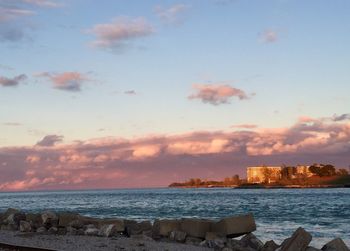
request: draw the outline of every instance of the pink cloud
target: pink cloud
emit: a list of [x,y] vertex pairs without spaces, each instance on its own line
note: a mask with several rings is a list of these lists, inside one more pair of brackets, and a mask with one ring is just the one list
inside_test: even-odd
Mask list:
[[261,37],[262,42],[268,43],[272,43],[277,42],[279,37],[278,38],[278,33],[276,31],[269,29],[265,30],[265,31],[261,33],[260,37]]
[[243,90],[229,86],[230,85],[212,84],[195,84],[193,85],[194,93],[187,98],[189,99],[198,99],[202,101],[204,103],[208,103],[214,105],[216,105],[230,103],[230,101],[233,97],[237,97],[240,100],[248,99],[248,96]]
[[55,1],[43,0],[22,0],[22,2],[29,4],[30,4],[40,7],[45,7],[54,8],[61,7],[62,5]]
[[103,138],[66,144],[54,144],[50,147],[10,147],[0,148],[0,163],[7,163],[0,166],[0,190],[62,189],[136,187],[165,186],[171,182],[184,180],[192,177],[211,178],[223,178],[237,173],[244,176],[246,165],[258,165],[263,163],[272,165],[323,162],[331,163],[343,167],[348,165],[350,150],[350,124],[346,121],[337,121],[311,118],[306,120],[300,120],[290,127],[282,128],[263,128],[252,131],[203,131],[169,136],[165,135],[158,135],[135,139]]
[[125,17],[119,17],[114,19],[111,23],[97,24],[87,31],[95,36],[96,40],[91,44],[95,47],[106,49],[120,49],[130,44],[130,41],[136,39],[149,36],[154,33],[154,28],[143,18],[137,18],[133,19]]
[[142,145],[140,146],[136,146],[133,148],[132,157],[135,159],[143,159],[157,156],[158,155],[160,151],[160,147],[156,145]]
[[28,155],[26,159],[27,162],[32,164],[37,163],[40,161],[40,157],[36,155]]
[[230,127],[234,128],[249,129],[254,129],[258,127],[257,125],[253,124],[240,124],[238,125],[234,125]]
[[90,79],[85,75],[81,73],[77,72],[68,72],[56,73],[42,72],[44,73],[36,74],[37,77],[43,77],[49,79],[53,85],[53,88],[66,91],[72,91],[74,92],[81,91],[81,85]]
[[7,21],[8,21],[21,17],[34,15],[35,14],[33,11],[24,9],[16,8],[9,8],[1,7],[0,5],[0,23]]
[[189,6],[185,4],[176,4],[167,8],[160,6],[156,6],[155,8],[155,12],[159,18],[163,21],[167,23],[177,23],[181,21],[184,17],[183,16],[184,12],[189,8]]

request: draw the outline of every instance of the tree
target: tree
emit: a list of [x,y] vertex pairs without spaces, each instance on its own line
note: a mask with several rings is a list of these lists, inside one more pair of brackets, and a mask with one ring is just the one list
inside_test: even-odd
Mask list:
[[264,166],[262,171],[264,180],[264,183],[269,183],[273,172],[272,171],[272,170],[265,166]]
[[200,178],[196,178],[195,181],[195,186],[200,186],[202,182]]
[[328,164],[326,165],[322,165],[321,170],[321,177],[324,176],[334,176],[336,173],[335,167],[332,165]]
[[321,176],[321,167],[319,165],[315,164],[314,164],[310,166],[309,169],[310,172],[318,176]]
[[239,185],[240,183],[239,174],[238,176],[237,174],[233,176],[232,179],[232,184],[235,185]]
[[349,175],[348,171],[345,169],[340,169],[337,171],[337,175],[341,176],[345,176]]
[[335,167],[334,166],[330,164],[325,164],[327,165],[322,164],[318,165],[319,164],[313,164],[313,165],[309,167],[310,172],[317,175],[321,177],[325,177],[334,176],[336,173]]
[[231,185],[231,179],[229,177],[225,177],[224,181],[223,182],[225,186],[227,186]]

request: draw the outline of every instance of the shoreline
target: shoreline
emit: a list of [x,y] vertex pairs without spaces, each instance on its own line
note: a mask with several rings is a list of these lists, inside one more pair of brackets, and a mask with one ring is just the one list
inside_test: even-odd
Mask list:
[[9,193],[9,194],[22,193],[47,193],[78,192],[90,192],[107,191],[138,190],[155,190],[183,188],[209,188],[207,189],[216,188],[239,189],[297,189],[306,189],[321,188],[325,189],[330,188],[350,188],[350,184],[343,185],[320,185],[314,186],[316,185],[302,186],[297,185],[283,186],[258,186],[260,187],[252,186],[217,186],[213,185],[209,186],[172,186],[156,187],[124,188],[108,188],[86,189],[69,189],[37,190],[26,190],[6,191],[0,190],[0,194],[4,194]]
[[[102,219],[83,216],[72,212],[64,212],[58,213],[51,211],[45,211],[38,213],[28,213],[15,209],[9,208],[4,212],[0,212],[0,242],[9,245],[21,245],[34,248],[43,248],[55,250],[163,250],[173,251],[182,250],[196,251],[202,250],[243,251],[314,251],[321,250],[309,246],[312,240],[312,235],[300,226],[291,236],[280,243],[269,240],[264,243],[252,233],[257,229],[253,214],[230,216],[216,220],[193,218],[169,219],[155,219],[154,222],[148,221],[139,221],[117,218],[106,218]],[[335,250],[342,251],[349,251],[348,247],[339,237],[323,244],[322,251],[331,251]]]
[[181,186],[167,187],[170,189],[182,188],[186,189],[197,188],[206,188],[210,189],[217,188],[238,189],[331,189],[342,188],[347,189],[345,188],[350,188],[350,184],[348,185],[344,185],[338,186],[332,185],[328,185],[308,186],[301,186],[297,185],[283,186],[265,186],[261,185],[241,186]]

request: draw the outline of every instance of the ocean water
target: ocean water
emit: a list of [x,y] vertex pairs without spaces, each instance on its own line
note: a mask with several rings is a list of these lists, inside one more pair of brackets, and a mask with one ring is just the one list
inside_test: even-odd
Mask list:
[[252,212],[257,222],[257,230],[255,234],[264,241],[272,239],[279,242],[288,237],[300,226],[312,233],[313,237],[312,245],[320,248],[326,242],[336,237],[341,237],[350,247],[350,189],[225,189],[212,188],[208,189],[166,189],[130,189],[83,191],[33,192],[9,193],[0,193],[0,212],[10,207],[19,208],[26,211],[37,212],[44,210],[67,211],[74,211],[86,216],[103,217],[114,217],[129,218],[139,220],[153,220],[157,218],[171,218],[192,217],[218,219],[224,217]]

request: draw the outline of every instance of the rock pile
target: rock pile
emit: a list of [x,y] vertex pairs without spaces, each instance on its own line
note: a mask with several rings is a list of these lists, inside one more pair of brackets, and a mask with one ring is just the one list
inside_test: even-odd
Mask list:
[[[109,237],[127,237],[151,241],[155,241],[176,242],[212,248],[215,250],[230,251],[315,251],[320,250],[309,246],[313,236],[302,228],[297,229],[290,238],[288,238],[279,245],[272,240],[265,243],[261,242],[252,232],[256,231],[256,226],[254,218],[252,214],[229,217],[216,221],[205,219],[176,219],[172,220],[166,219],[155,220],[153,224],[149,221],[145,221],[139,222],[131,220],[112,218],[100,219],[82,216],[78,214],[69,212],[57,213],[51,211],[47,211],[35,214],[33,213],[25,213],[19,210],[11,208],[0,214],[0,230],[7,230],[25,232],[34,232],[42,234],[75,235],[79,235]],[[326,244],[322,248],[323,251],[350,251],[341,239],[337,238]],[[235,238],[243,236],[240,240]]]

